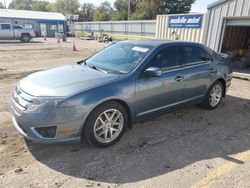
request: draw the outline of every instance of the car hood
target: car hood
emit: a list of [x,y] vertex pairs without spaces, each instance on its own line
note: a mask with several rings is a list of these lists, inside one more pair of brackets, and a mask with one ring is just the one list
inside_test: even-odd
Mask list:
[[113,80],[117,79],[119,76],[115,74],[105,73],[101,71],[95,70],[82,65],[68,65],[64,66],[58,67],[51,69],[34,73],[26,77],[20,81],[19,85],[20,89],[29,94],[35,96],[69,96],[81,91],[89,89]]

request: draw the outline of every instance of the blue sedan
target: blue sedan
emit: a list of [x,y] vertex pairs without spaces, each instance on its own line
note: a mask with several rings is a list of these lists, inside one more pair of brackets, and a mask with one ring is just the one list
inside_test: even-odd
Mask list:
[[231,62],[227,55],[217,53],[200,44],[180,41],[170,41],[148,40],[146,41],[124,41],[111,45],[85,60],[72,64],[34,73],[20,80],[13,94],[11,108],[14,126],[25,137],[35,142],[48,143],[71,141],[80,141],[84,140],[90,144],[101,147],[109,146],[117,142],[127,128],[131,128],[134,122],[165,112],[175,110],[188,105],[199,104],[203,107],[210,110],[215,109],[220,103],[230,85],[232,77]]

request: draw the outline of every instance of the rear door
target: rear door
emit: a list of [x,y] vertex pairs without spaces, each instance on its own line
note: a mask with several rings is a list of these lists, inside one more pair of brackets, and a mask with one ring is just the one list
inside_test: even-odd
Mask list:
[[190,44],[186,45],[181,45],[180,50],[180,60],[182,68],[182,73],[184,77],[183,82],[183,101],[196,100],[202,99],[206,93],[207,90],[211,83],[212,77],[216,72],[216,71],[213,67],[212,58],[209,54],[202,46],[194,44]]
[[[173,46],[171,47],[166,47],[158,52],[149,62],[144,68],[140,74],[139,78],[136,82],[136,97],[135,101],[136,105],[136,116],[139,117],[161,110],[169,108],[178,105],[182,98],[182,89],[183,85],[181,81],[181,73],[179,61],[179,46]],[[144,71],[150,67],[157,67],[162,69],[162,75],[159,77],[144,77]]]
[[4,23],[2,24],[0,24],[1,25],[0,30],[0,38],[3,39],[12,39],[13,37],[13,32],[10,24]]

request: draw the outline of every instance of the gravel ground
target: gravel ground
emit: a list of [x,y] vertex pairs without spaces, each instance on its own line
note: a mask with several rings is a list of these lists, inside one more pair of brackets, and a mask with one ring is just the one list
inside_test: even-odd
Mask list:
[[84,41],[76,40],[77,52],[72,52],[72,39],[67,43],[57,44],[55,39],[49,39],[45,41],[36,38],[32,43],[24,44],[17,42],[0,42],[0,173],[0,187],[113,187],[214,187],[250,187],[250,81],[234,79],[227,96],[216,110],[208,111],[195,106],[190,107],[143,122],[136,124],[132,130],[127,131],[119,143],[109,148],[101,149],[79,144],[42,145],[33,143],[23,139],[12,126],[9,110],[9,103],[12,92],[19,79],[30,73],[40,70],[77,61],[86,57],[107,45],[98,43],[94,41]]

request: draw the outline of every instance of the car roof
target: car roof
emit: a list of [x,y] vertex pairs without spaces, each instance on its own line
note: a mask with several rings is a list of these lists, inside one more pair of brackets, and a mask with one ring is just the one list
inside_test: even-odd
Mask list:
[[176,40],[160,40],[155,39],[151,40],[131,40],[121,41],[127,43],[131,43],[145,45],[156,46],[154,47],[160,46],[164,44],[186,44],[201,45],[201,44],[193,42],[188,41]]

